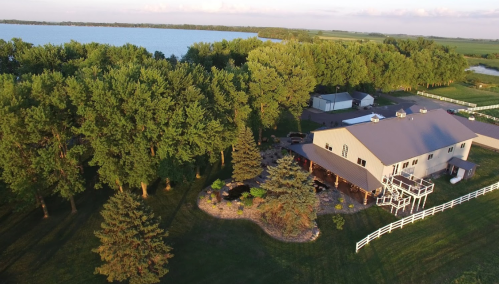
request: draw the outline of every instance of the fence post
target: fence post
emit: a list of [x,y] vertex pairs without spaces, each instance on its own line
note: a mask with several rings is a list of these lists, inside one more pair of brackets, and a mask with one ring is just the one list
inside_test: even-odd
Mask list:
[[392,229],[392,224],[394,223],[390,223],[389,228],[389,233],[391,233]]
[[451,203],[451,208],[452,208],[454,204],[454,200],[452,200]]

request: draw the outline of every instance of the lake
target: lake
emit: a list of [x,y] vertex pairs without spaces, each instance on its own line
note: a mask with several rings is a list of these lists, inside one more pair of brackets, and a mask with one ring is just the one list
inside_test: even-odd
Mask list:
[[8,41],[15,37],[36,45],[42,45],[50,43],[55,45],[59,45],[73,40],[83,43],[97,42],[103,44],[108,44],[116,46],[121,46],[128,43],[144,47],[150,52],[159,51],[163,52],[167,57],[173,54],[180,57],[186,53],[189,46],[197,42],[213,42],[225,39],[229,41],[238,38],[244,38],[257,37],[256,33],[229,32],[221,31],[189,30],[142,28],[101,27],[55,26],[21,25],[4,24],[0,24],[0,39]]
[[482,74],[495,76],[499,76],[499,71],[494,69],[488,68],[482,65],[477,65],[479,66],[472,66],[465,70],[470,70],[475,72],[476,73]]

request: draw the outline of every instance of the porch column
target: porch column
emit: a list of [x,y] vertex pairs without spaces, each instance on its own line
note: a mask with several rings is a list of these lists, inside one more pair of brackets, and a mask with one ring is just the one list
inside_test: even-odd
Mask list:
[[367,191],[364,191],[365,195],[364,196],[364,200],[363,204],[366,205],[367,205],[367,201],[368,195]]
[[338,189],[339,182],[339,178],[338,175],[334,175],[336,176],[335,185],[336,189]]
[[422,209],[424,209],[427,198],[428,195],[425,195],[425,198],[423,204]]
[[313,161],[310,160],[309,172],[312,173],[313,169]]

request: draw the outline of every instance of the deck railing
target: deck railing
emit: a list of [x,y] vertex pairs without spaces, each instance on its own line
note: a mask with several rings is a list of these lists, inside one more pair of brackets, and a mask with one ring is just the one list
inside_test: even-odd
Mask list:
[[493,191],[499,188],[499,182],[495,183],[486,187],[470,193],[448,202],[425,210],[414,214],[387,225],[368,235],[368,236],[356,243],[356,253],[363,247],[368,244],[372,241],[387,233],[389,233],[393,230],[398,228],[402,229],[405,225],[413,223],[415,221],[424,219],[425,217],[434,215],[435,213],[442,212],[457,205],[465,202],[477,197]]
[[[391,184],[389,185],[395,186],[399,189],[407,193],[417,197],[421,197],[429,194],[433,192],[433,184],[425,180],[416,177],[413,181],[410,177],[413,175],[405,173],[407,174],[400,174],[413,182],[413,184],[409,184],[400,179],[393,175],[387,178],[383,178],[382,183],[387,184],[385,185]],[[410,175],[408,176],[405,175]]]

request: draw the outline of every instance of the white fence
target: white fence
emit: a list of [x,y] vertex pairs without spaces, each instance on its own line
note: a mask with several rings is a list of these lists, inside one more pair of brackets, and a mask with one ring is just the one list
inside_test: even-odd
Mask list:
[[472,103],[464,102],[465,101],[456,100],[440,96],[427,93],[421,91],[417,91],[417,94],[423,96],[432,98],[440,100],[446,101],[457,104],[464,105],[469,107],[473,107],[473,108],[477,107],[477,105]]
[[495,109],[499,108],[499,105],[491,105],[489,106],[478,107],[470,108],[466,109],[469,111],[478,111],[482,110]]
[[499,118],[485,114],[469,110],[461,109],[457,110],[460,112],[464,112],[472,114],[476,116],[479,116],[487,118],[495,121],[499,121]]
[[356,253],[363,247],[368,244],[372,241],[387,233],[389,233],[393,230],[398,228],[402,229],[405,225],[413,223],[414,221],[421,220],[428,216],[431,216],[438,212],[442,212],[457,205],[470,200],[477,197],[493,191],[499,188],[499,182],[491,185],[448,202],[425,210],[399,220],[393,223],[387,225],[370,234],[365,238],[356,243]]

